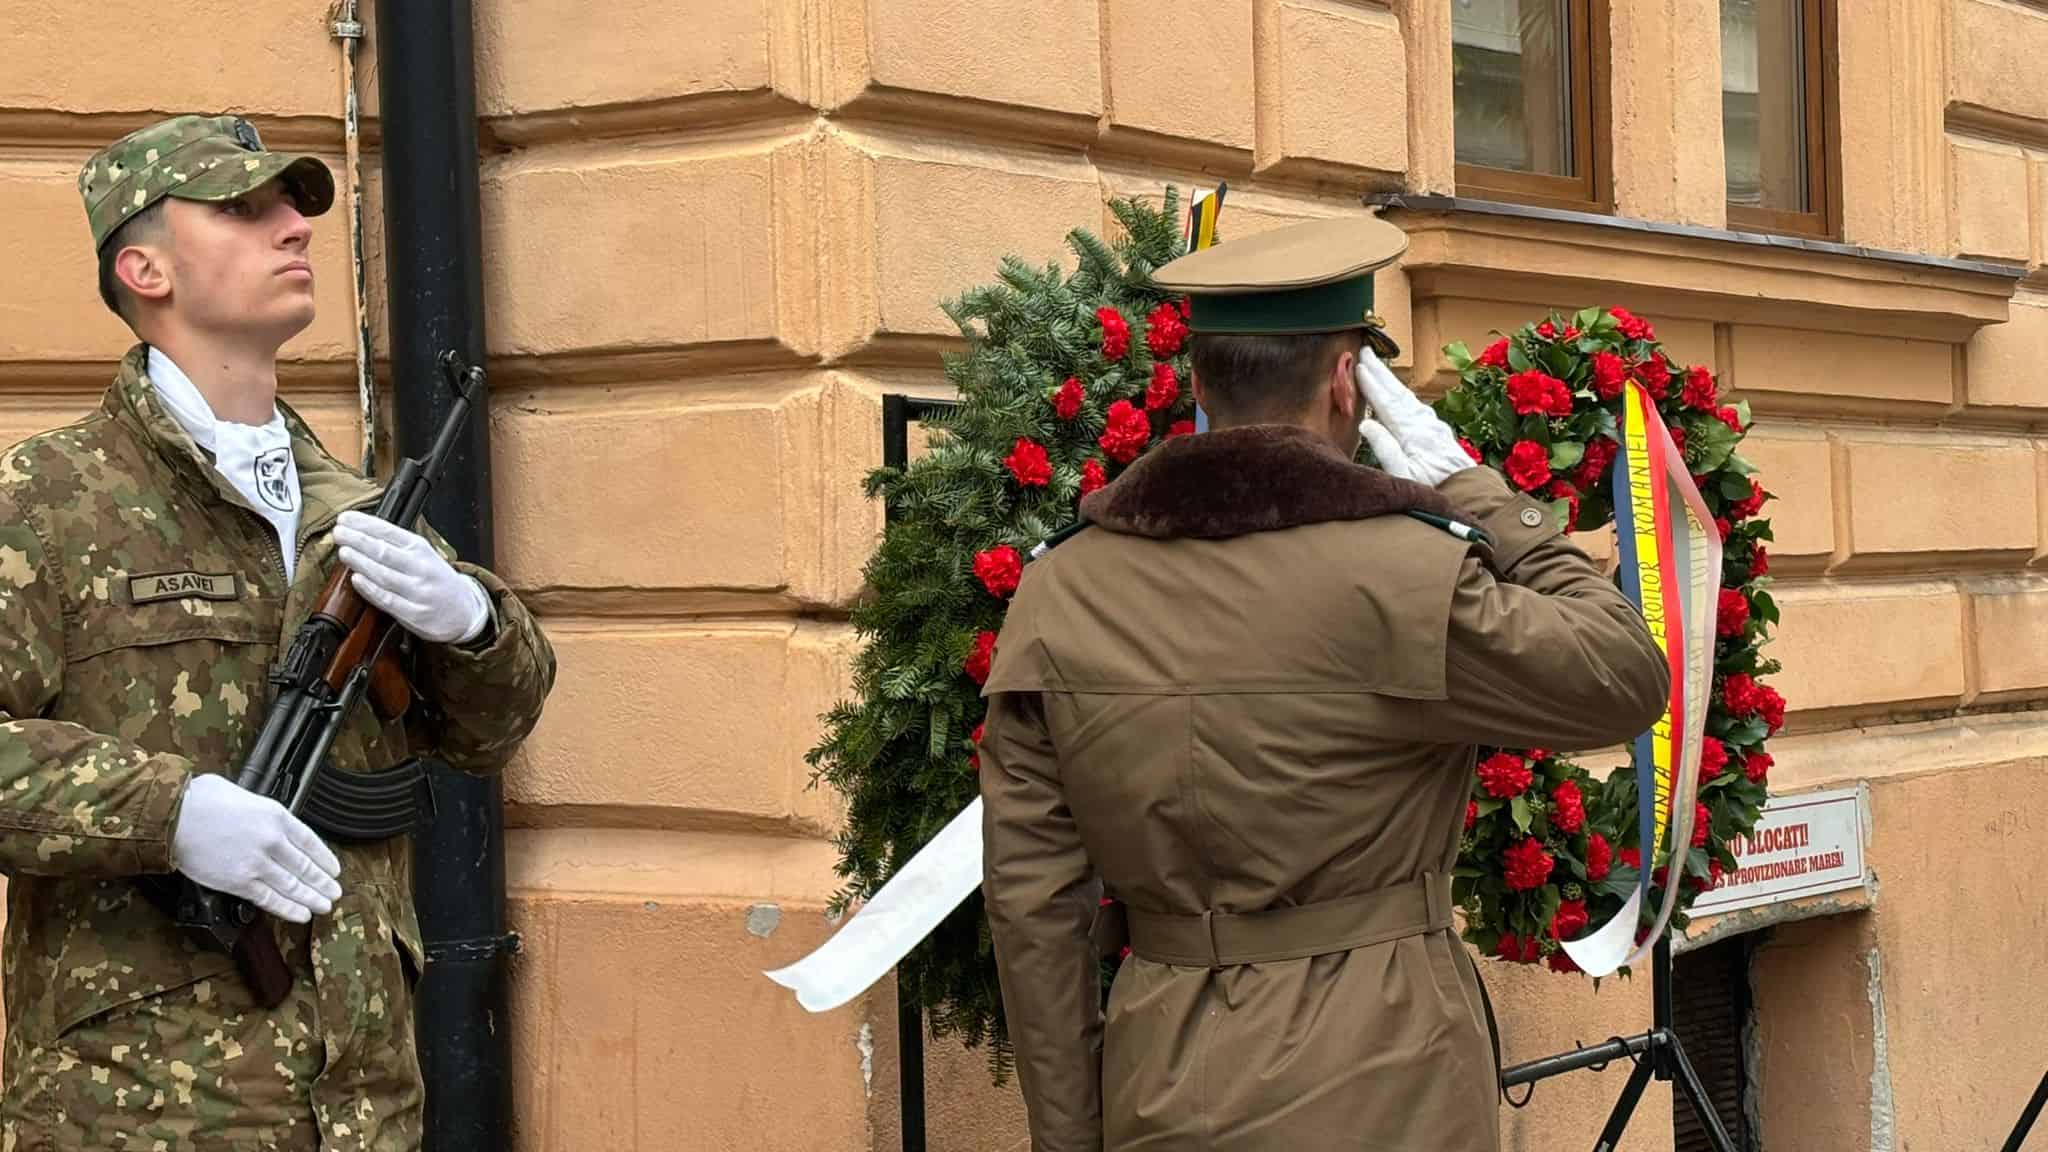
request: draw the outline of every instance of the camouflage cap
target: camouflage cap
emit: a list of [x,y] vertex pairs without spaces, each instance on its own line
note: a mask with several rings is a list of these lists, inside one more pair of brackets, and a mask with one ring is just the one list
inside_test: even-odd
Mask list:
[[266,151],[254,127],[241,117],[183,115],[133,131],[93,155],[80,171],[78,182],[97,251],[126,219],[166,196],[199,201],[223,201],[242,195],[280,177],[288,182],[301,213],[310,217],[326,212],[334,200],[333,175],[321,161],[311,156]]

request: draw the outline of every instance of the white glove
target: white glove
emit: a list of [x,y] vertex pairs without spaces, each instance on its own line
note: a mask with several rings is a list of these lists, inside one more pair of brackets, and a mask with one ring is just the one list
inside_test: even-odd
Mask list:
[[171,847],[175,869],[203,886],[246,899],[269,914],[298,924],[329,912],[340,895],[338,860],[318,835],[275,800],[246,791],[222,775],[196,774],[187,785]]
[[1355,376],[1369,413],[1360,422],[1359,429],[1385,471],[1395,476],[1435,487],[1452,475],[1476,466],[1448,425],[1394,376],[1369,348],[1361,348]]
[[489,595],[477,580],[456,571],[423,536],[378,517],[352,511],[341,514],[334,530],[340,561],[353,572],[353,586],[371,603],[410,632],[431,643],[466,643],[481,634],[490,617]]

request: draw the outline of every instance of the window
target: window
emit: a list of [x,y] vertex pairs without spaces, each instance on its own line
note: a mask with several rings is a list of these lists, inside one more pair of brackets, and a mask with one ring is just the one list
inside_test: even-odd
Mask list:
[[1720,0],[1724,140],[1729,224],[1731,228],[1831,237],[1835,230],[1833,151],[1831,145],[1831,31],[1827,0]]
[[1459,194],[1580,210],[1606,210],[1610,199],[1603,136],[1606,104],[1594,81],[1598,53],[1604,52],[1605,0],[1452,0],[1454,132]]

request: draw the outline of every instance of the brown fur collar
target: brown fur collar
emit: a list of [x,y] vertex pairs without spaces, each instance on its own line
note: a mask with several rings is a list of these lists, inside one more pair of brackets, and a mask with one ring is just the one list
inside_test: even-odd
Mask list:
[[1255,425],[1175,438],[1155,447],[1110,484],[1086,497],[1079,506],[1083,518],[1114,532],[1156,538],[1221,538],[1336,520],[1356,520],[1420,509],[1448,518],[1458,516],[1450,502],[1434,489],[1347,461],[1332,446],[1306,429],[1283,425]]

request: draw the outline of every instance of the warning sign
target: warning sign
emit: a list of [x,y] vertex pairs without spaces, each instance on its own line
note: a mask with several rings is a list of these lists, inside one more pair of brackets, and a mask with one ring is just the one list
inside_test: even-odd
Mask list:
[[1731,845],[1738,866],[1695,900],[1690,914],[1701,916],[1859,887],[1865,883],[1864,843],[1865,813],[1859,788],[1848,788],[1774,796],[1768,801],[1753,833]]

